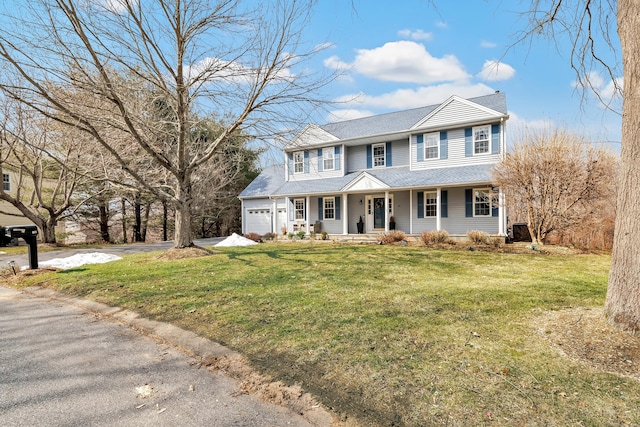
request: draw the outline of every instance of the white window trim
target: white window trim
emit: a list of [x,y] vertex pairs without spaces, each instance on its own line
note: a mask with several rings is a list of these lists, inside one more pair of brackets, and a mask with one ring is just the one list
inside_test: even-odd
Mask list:
[[[10,174],[7,174],[3,173],[3,190],[7,192],[10,192],[11,190],[11,178]],[[7,188],[5,188],[5,183],[6,185]],[[7,178],[5,181],[5,177]]]
[[[323,160],[323,171],[334,170],[335,170],[335,149],[334,147],[330,147],[328,148],[323,148],[322,150]],[[326,161],[330,159],[331,161],[331,167],[327,167],[326,165]]]
[[[485,125],[483,126],[477,126],[472,128],[473,155],[478,156],[487,155],[491,153],[491,125]],[[476,130],[487,129],[487,152],[477,152],[476,147]]]
[[[300,174],[304,173],[304,151],[298,151],[293,153],[293,173],[296,174]],[[296,170],[296,165],[301,165],[301,170],[299,171]],[[297,160],[298,155],[302,161],[298,162]]]
[[[424,191],[424,218],[436,218],[437,216],[437,206],[438,202],[437,191]],[[435,197],[432,199],[436,202],[431,206],[435,206],[435,210],[434,215],[427,215],[427,208],[428,204],[427,203],[428,199],[427,195],[432,193]]]
[[[324,197],[323,200],[323,219],[326,220],[336,220],[336,208],[335,197]],[[333,204],[333,208],[329,208],[333,210],[333,217],[331,218],[327,218],[327,204],[326,206],[327,201],[331,201]]]
[[[296,198],[298,199],[294,199],[294,217],[295,221],[304,221],[305,219],[305,199],[301,198]],[[302,209],[298,209],[298,203],[302,203]],[[298,217],[298,213],[301,212],[303,217],[299,218]]]
[[[377,168],[382,168],[386,167],[386,143],[382,143],[380,144],[372,144],[371,151],[372,159],[372,167]],[[375,150],[378,147],[382,147],[382,164],[378,165],[376,165],[376,161]]]
[[[484,218],[491,217],[492,215],[492,189],[490,188],[474,188],[472,198],[473,196],[473,217]],[[484,215],[477,215],[476,212],[476,192],[480,191],[488,193],[489,205],[488,214]]]
[[[423,157],[425,161],[432,160],[436,160],[440,158],[440,135],[438,131],[433,133],[423,134]],[[427,149],[434,146],[428,146],[427,143],[429,137],[433,137],[436,142],[435,146],[437,150],[437,153],[435,157],[427,157]]]

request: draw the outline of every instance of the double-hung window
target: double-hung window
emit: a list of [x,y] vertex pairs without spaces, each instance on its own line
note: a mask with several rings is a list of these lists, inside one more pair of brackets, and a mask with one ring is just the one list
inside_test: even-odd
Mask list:
[[428,192],[424,191],[424,199],[425,205],[424,214],[425,218],[428,217],[437,217],[437,192],[433,191],[434,192]]
[[334,147],[330,147],[328,148],[323,148],[322,152],[323,160],[323,170],[334,170],[335,168],[335,151]]
[[326,197],[323,199],[324,207],[324,212],[323,218],[326,220],[335,219],[335,198],[333,197]]
[[424,134],[424,159],[439,159],[439,133]]
[[473,128],[473,140],[474,154],[484,154],[489,153],[490,145],[491,130],[490,126],[481,126]]
[[7,191],[11,191],[10,175],[8,174],[4,174],[3,172],[3,190],[9,192]]
[[304,153],[303,151],[293,152],[294,173],[304,173]]
[[386,144],[376,144],[372,146],[373,156],[373,166],[376,167],[384,167],[385,165],[385,161],[386,155],[385,151],[386,147]]
[[294,199],[295,220],[304,220],[305,218],[305,203],[304,199]]
[[491,216],[491,206],[492,192],[490,188],[485,188],[483,189],[474,189],[474,216],[478,217],[481,216]]

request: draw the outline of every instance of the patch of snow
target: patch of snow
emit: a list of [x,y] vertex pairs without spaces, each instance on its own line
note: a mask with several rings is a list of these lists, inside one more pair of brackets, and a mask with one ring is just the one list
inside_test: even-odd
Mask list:
[[215,246],[231,247],[232,246],[248,246],[257,244],[257,242],[234,233],[222,241],[216,244]]
[[[64,258],[57,258],[45,261],[38,262],[39,267],[52,267],[64,269],[75,268],[87,264],[100,264],[121,259],[121,257],[115,255],[93,252],[95,253],[79,254]],[[28,268],[27,266],[22,268]]]

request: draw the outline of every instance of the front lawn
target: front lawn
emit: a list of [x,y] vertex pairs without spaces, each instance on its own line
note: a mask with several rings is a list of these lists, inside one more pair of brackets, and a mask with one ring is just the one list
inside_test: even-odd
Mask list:
[[592,369],[580,361],[563,356],[536,323],[546,312],[575,307],[595,307],[603,305],[610,259],[608,255],[567,255],[509,254],[396,246],[308,244],[264,244],[248,247],[217,249],[218,253],[208,257],[170,261],[157,259],[157,254],[132,255],[120,261],[31,277],[23,285],[39,282],[63,292],[131,309],[157,320],[168,321],[219,342],[244,354],[258,370],[271,378],[301,385],[337,414],[365,425],[640,425],[640,383],[636,380]]

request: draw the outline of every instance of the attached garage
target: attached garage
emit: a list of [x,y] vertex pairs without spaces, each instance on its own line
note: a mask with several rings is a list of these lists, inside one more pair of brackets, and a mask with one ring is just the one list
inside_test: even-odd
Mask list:
[[252,208],[245,208],[245,213],[244,218],[245,224],[242,226],[245,233],[256,233],[263,235],[271,231],[271,210],[267,208],[260,209]]

